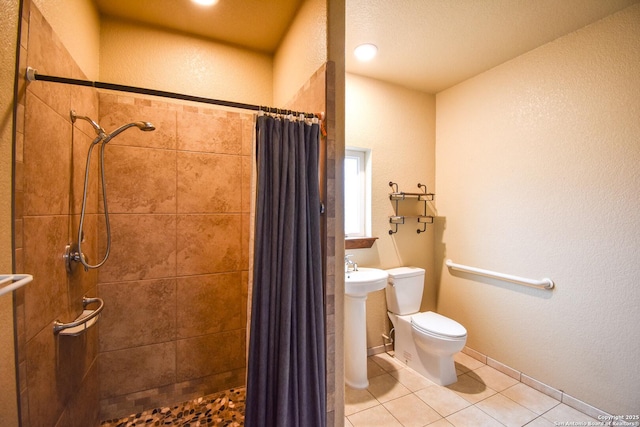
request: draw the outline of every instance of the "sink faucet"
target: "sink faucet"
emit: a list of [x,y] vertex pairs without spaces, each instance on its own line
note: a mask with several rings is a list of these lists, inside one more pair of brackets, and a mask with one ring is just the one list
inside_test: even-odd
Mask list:
[[345,255],[345,272],[354,271],[358,271],[358,267],[356,263],[351,259],[353,256],[352,254],[349,254]]

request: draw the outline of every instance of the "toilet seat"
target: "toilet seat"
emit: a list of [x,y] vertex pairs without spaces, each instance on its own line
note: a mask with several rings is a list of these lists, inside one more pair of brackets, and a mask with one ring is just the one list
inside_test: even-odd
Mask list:
[[466,337],[467,333],[466,329],[459,323],[451,319],[434,312],[425,312],[421,313],[417,313],[411,317],[411,326],[418,331],[429,335],[451,339]]

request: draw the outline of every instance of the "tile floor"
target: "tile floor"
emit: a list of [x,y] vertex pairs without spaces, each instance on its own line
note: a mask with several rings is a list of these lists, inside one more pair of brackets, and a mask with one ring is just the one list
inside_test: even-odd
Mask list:
[[[570,407],[463,353],[455,356],[459,382],[446,387],[439,386],[421,376],[385,353],[368,357],[368,373],[370,385],[366,390],[356,390],[346,387],[345,394],[345,427],[393,426],[418,427],[426,426],[433,427],[514,427],[518,426],[539,427],[554,427],[560,425],[604,425],[596,420]],[[104,421],[100,427],[130,427],[140,425],[194,426],[243,426],[244,420],[245,388],[241,387],[191,401],[172,407],[155,409],[120,419]]]
[[553,427],[562,422],[585,422],[580,425],[601,425],[598,421],[463,353],[458,353],[455,358],[459,381],[447,387],[439,386],[421,376],[384,352],[368,358],[369,387],[365,390],[345,389],[345,427],[383,426],[387,427],[402,426],[409,427],[420,426],[441,427],[450,426],[461,427],[506,426]]

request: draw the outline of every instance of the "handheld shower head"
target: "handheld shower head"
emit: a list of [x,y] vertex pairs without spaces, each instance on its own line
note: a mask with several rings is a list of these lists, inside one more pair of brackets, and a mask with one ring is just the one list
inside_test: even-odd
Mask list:
[[135,122],[135,124],[140,130],[145,131],[153,131],[155,130],[155,126],[151,123],[147,122]]
[[[92,126],[98,135],[91,144],[88,151],[85,173],[84,191],[78,231],[77,251],[69,252],[65,255],[67,262],[67,270],[71,271],[71,261],[81,262],[86,270],[99,268],[105,263],[109,255],[111,247],[111,233],[107,203],[107,194],[105,180],[105,173],[104,160],[106,143],[119,134],[129,128],[134,126],[143,131],[151,131],[155,130],[155,126],[151,123],[142,121],[134,122],[121,126],[109,134],[106,133],[103,128],[90,118],[85,116],[78,116],[73,109],[70,113],[72,124],[78,119],[82,119],[88,121]],[[85,218],[87,198],[87,193],[92,152],[97,144],[100,144],[100,165],[99,169],[102,186],[102,191],[107,240],[106,250],[102,261],[94,265],[89,265],[82,251],[83,226]]]
[[155,131],[155,126],[148,122],[139,121],[137,122],[133,122],[122,126],[118,128],[106,136],[104,140],[105,143],[110,141],[113,138],[122,132],[129,128],[134,127],[134,126],[143,131]]
[[93,142],[94,145],[102,141],[102,142],[106,143],[125,130],[134,126],[143,131],[154,131],[155,127],[152,123],[143,121],[134,122],[121,126],[109,134],[98,124],[93,120],[86,116],[81,116],[76,113],[74,109],[70,111],[70,116],[72,123],[75,123],[77,119],[81,119],[90,123],[98,136]]

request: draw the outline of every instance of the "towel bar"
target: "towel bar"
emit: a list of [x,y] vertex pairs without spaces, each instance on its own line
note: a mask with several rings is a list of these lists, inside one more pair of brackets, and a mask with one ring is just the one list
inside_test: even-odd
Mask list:
[[[0,296],[6,294],[15,290],[25,285],[33,280],[33,276],[28,274],[8,274],[4,275],[0,275],[0,292]],[[5,286],[3,286],[7,283],[11,283]]]

